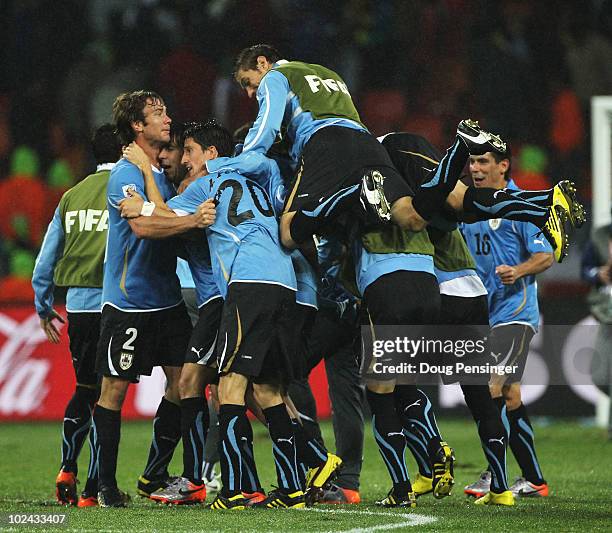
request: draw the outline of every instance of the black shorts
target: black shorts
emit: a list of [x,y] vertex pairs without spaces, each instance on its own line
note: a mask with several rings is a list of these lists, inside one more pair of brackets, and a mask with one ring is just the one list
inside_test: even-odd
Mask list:
[[[489,339],[489,320],[487,296],[469,297],[452,296],[441,294],[441,307],[439,321],[441,337],[446,340],[456,338],[462,340],[475,342],[484,340],[485,348],[483,352],[464,353],[460,357],[455,353],[440,354],[434,362],[436,365],[451,366],[456,369],[456,363],[463,363],[470,366],[495,365],[495,360],[491,354]],[[450,384],[458,381],[462,384],[469,385],[486,385],[489,380],[490,374],[473,372],[455,372],[451,375],[442,373],[441,378],[444,384]],[[445,325],[454,327],[444,329]],[[457,330],[456,326],[463,326]]]
[[282,286],[264,283],[235,283],[229,285],[228,292],[223,308],[221,323],[217,345],[217,357],[220,375],[232,372],[249,377],[253,382],[281,384],[290,382],[293,377],[293,363],[292,359],[295,355],[297,342],[293,323],[295,300],[295,292]]
[[380,277],[365,289],[364,294],[368,312],[373,325],[429,325],[437,323],[440,306],[440,298],[438,282],[435,276],[427,272],[398,270],[384,275]]
[[187,345],[192,328],[185,306],[182,302],[179,306],[157,311],[140,311],[128,312],[119,310],[109,305],[104,306],[102,313],[100,338],[97,351],[96,370],[101,376],[116,377],[136,382],[140,375],[150,375],[154,366],[174,366],[179,367],[183,365]]
[[215,344],[220,325],[224,300],[220,297],[210,300],[199,309],[199,317],[197,322],[190,337],[185,358],[185,363],[199,364],[216,368]]
[[[411,196],[413,192],[395,168],[387,151],[377,139],[367,132],[344,127],[330,126],[321,129],[312,136],[304,147],[297,171],[291,183],[283,212],[291,212],[300,210],[314,212],[329,200],[331,196],[343,189],[352,197],[356,205],[359,198],[359,186],[351,191],[351,186],[360,185],[365,171],[374,168],[380,170],[385,177],[385,194],[390,203],[403,196]],[[320,216],[331,217],[331,211],[324,209]],[[349,201],[342,205],[352,205]]]
[[85,385],[96,385],[98,381],[98,377],[95,369],[96,359],[96,352],[100,334],[101,312],[92,312],[90,313],[68,313],[68,333],[70,345],[70,350],[77,383]]
[[496,365],[512,366],[516,366],[516,370],[508,374],[504,384],[516,383],[520,382],[525,368],[530,343],[535,333],[532,327],[526,324],[506,324],[497,326],[491,328],[490,343],[491,349]]

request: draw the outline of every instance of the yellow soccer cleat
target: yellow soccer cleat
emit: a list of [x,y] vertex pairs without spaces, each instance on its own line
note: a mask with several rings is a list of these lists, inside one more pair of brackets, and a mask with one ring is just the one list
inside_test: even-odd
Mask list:
[[584,206],[577,200],[576,193],[576,189],[574,183],[568,180],[562,180],[553,187],[553,206],[558,205],[566,211],[570,222],[574,228],[580,228],[586,221],[586,212]]
[[311,468],[306,475],[306,488],[321,488],[326,483],[333,480],[336,476],[342,464],[342,459],[336,455],[328,452],[326,462],[315,468]]
[[209,509],[214,510],[246,510],[247,502],[241,492],[232,496],[225,497],[219,493],[216,497],[214,501],[208,506]]
[[560,264],[567,255],[569,246],[569,242],[565,226],[568,219],[568,215],[565,209],[558,205],[553,205],[549,210],[549,215],[547,223],[540,229],[553,248],[554,258]]
[[417,504],[416,501],[416,494],[412,491],[405,494],[398,494],[392,489],[385,498],[381,500],[376,501],[375,504],[382,507],[404,507],[415,508]]
[[440,446],[433,460],[433,476],[432,480],[433,492],[435,498],[440,499],[450,495],[454,482],[454,474],[453,467],[455,459],[453,451],[446,442],[441,441]]
[[513,493],[509,489],[501,493],[497,493],[489,492],[483,496],[475,500],[475,505],[496,505],[511,506],[515,505],[515,501]]
[[416,497],[433,492],[433,479],[422,475],[419,472],[412,483],[412,487]]
[[287,490],[277,489],[270,492],[264,500],[252,505],[253,508],[274,509],[278,508],[281,509],[292,508],[297,509],[301,509],[306,507],[304,492],[300,490],[290,493]]

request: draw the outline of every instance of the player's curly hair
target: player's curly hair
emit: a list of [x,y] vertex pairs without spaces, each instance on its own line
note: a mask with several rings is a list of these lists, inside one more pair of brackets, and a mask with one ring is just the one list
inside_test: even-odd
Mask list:
[[121,142],[126,145],[135,140],[135,134],[132,128],[132,123],[140,121],[145,122],[144,111],[145,106],[149,102],[164,104],[164,102],[160,95],[152,91],[142,90],[125,93],[120,94],[115,100],[112,107],[113,117]]
[[239,70],[249,70],[257,68],[257,58],[260,56],[264,56],[269,62],[274,63],[279,60],[281,56],[277,49],[268,44],[257,44],[243,49],[237,56],[234,67],[234,77]]
[[183,144],[186,138],[191,138],[204,149],[211,146],[215,146],[220,157],[228,157],[233,154],[234,146],[231,133],[225,128],[219,124],[213,119],[203,122],[193,122],[185,124],[185,129],[183,133]]

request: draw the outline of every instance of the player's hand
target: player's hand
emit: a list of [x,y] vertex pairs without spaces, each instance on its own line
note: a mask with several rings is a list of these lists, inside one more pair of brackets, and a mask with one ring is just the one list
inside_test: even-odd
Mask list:
[[507,265],[500,265],[496,267],[495,271],[504,285],[511,285],[515,283],[520,277],[515,267]]
[[47,317],[40,319],[40,325],[49,341],[55,344],[58,344],[60,340],[60,332],[52,321],[55,319],[59,320],[61,323],[65,323],[64,318],[59,315],[53,308]]
[[133,142],[123,148],[123,156],[125,159],[139,167],[142,171],[150,165],[150,161],[148,157],[144,152],[140,146],[134,142]]
[[122,218],[137,218],[141,213],[142,207],[144,203],[144,199],[136,192],[129,190],[128,193],[128,197],[123,199],[118,203],[119,207]]
[[196,223],[198,228],[205,228],[211,225],[215,222],[216,215],[216,211],[215,204],[213,199],[208,199],[199,206],[195,214],[196,216]]

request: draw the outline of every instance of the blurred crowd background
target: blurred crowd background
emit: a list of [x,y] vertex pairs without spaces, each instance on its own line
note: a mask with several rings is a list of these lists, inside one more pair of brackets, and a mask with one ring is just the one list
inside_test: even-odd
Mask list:
[[[95,169],[88,145],[92,128],[111,120],[112,101],[121,92],[143,88],[157,90],[165,99],[172,119],[182,121],[214,117],[232,130],[255,116],[256,104],[248,100],[231,78],[233,61],[240,48],[260,42],[273,43],[286,58],[321,63],[339,72],[347,83],[365,123],[376,135],[397,129],[423,134],[442,150],[451,142],[458,121],[469,116],[510,141],[513,151],[513,175],[519,186],[529,189],[546,188],[563,177],[573,177],[588,208],[590,197],[590,97],[612,93],[612,0],[496,0],[163,0],[3,0],[3,28],[0,39],[0,302],[31,301],[30,279],[37,251],[61,194]],[[562,268],[552,269],[551,276],[579,278],[579,268]],[[589,237],[585,228],[571,252],[579,262],[581,244]]]

